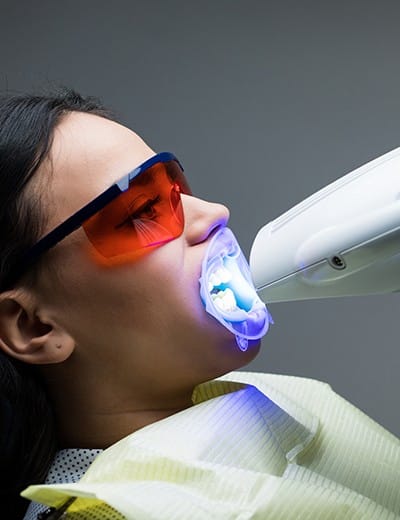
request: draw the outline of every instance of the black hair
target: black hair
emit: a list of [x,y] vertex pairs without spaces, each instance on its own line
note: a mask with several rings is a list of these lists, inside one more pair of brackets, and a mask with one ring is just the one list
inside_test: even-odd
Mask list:
[[[21,255],[38,240],[46,221],[41,208],[39,190],[33,190],[27,185],[48,155],[51,146],[54,131],[64,115],[70,112],[80,112],[89,113],[112,119],[110,114],[97,99],[83,97],[73,90],[64,89],[44,95],[0,95],[0,290],[4,291],[8,287],[5,282]],[[54,415],[45,388],[34,367],[17,361],[0,352],[0,516],[9,519],[21,519],[28,503],[18,495],[29,484],[43,482],[57,448]],[[33,268],[27,275],[29,283],[34,283],[37,268]]]
[[19,496],[20,492],[30,484],[43,482],[56,451],[57,443],[56,438],[53,412],[44,388],[34,369],[28,365],[10,359],[4,354],[0,352],[0,422],[1,426],[0,439],[0,514],[8,519],[21,519],[28,505],[27,501]]
[[[84,98],[74,91],[65,89],[52,95],[25,95],[0,97],[0,180],[1,184],[0,201],[0,290],[7,288],[5,282],[25,251],[29,249],[38,238],[45,223],[45,216],[40,213],[40,199],[37,192],[27,194],[25,188],[46,157],[51,146],[54,129],[66,113],[76,111],[97,114],[111,119],[110,113],[94,98]],[[33,268],[30,275],[34,276],[35,271]]]

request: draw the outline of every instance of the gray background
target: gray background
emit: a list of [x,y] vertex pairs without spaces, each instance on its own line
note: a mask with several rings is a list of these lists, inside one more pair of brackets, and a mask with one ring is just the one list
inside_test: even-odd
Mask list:
[[[247,253],[258,228],[321,187],[367,161],[400,145],[400,3],[393,1],[194,1],[118,1],[108,2],[72,1],[8,2],[2,1],[0,21],[0,88],[20,91],[54,83],[72,86],[84,93],[98,96],[158,150],[172,150],[181,158],[195,193],[210,200],[223,201],[231,208],[231,225]],[[400,351],[398,343],[399,295],[392,295],[270,305],[276,324],[266,336],[260,356],[251,364],[250,369],[299,375],[328,381],[336,390],[396,434],[400,435],[400,418],[398,402],[398,378]]]

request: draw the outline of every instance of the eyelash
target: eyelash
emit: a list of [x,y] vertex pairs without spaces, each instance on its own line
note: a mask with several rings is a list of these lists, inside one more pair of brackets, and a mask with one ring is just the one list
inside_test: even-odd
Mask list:
[[[159,203],[161,199],[160,195],[158,195],[152,199],[147,200],[142,206],[137,209],[132,213],[122,222],[116,226],[116,229],[120,228],[125,225],[131,223],[131,221],[140,218],[140,215],[149,210],[153,210],[154,206],[158,203]],[[148,218],[150,219],[154,217],[153,216]]]

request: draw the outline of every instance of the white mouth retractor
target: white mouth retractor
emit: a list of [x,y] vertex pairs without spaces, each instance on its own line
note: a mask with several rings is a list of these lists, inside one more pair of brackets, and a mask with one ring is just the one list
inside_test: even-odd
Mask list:
[[267,333],[269,326],[273,321],[270,314],[265,305],[260,299],[253,284],[249,266],[233,233],[229,228],[224,227],[218,230],[212,238],[207,249],[202,265],[202,270],[200,280],[200,296],[207,312],[211,315],[235,335],[238,346],[243,351],[247,350],[249,340],[258,340]]

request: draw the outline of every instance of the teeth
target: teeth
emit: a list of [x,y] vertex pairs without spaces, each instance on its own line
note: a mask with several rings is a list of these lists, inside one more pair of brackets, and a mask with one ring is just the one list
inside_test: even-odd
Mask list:
[[217,273],[211,273],[210,277],[209,278],[209,284],[213,284],[211,285],[214,286],[212,287],[221,285],[222,281],[221,280],[218,276]]
[[214,287],[218,287],[219,285],[228,283],[232,278],[232,276],[229,270],[224,267],[219,267],[216,271],[210,274],[208,282],[208,289],[210,293],[212,291]]
[[237,305],[234,293],[231,289],[228,288],[223,291],[220,291],[216,294],[212,294],[211,296],[213,300],[215,305],[222,311],[229,312],[233,311],[237,309]]
[[217,270],[216,275],[220,278],[222,283],[228,283],[232,278],[232,276],[229,270],[224,267],[222,267]]

